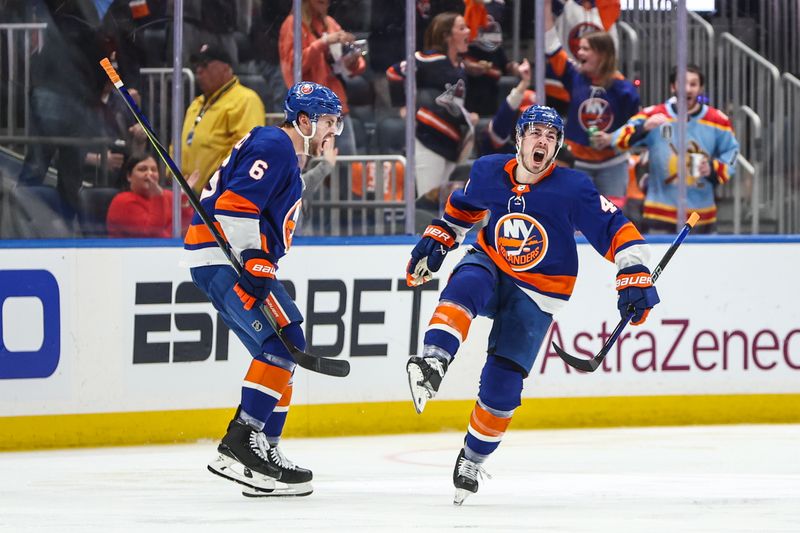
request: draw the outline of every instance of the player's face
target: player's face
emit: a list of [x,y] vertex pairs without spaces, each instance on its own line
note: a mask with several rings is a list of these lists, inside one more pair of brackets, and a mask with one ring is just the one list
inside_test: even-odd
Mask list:
[[[698,103],[698,98],[703,92],[704,88],[700,81],[700,77],[697,73],[691,72],[686,72],[686,87],[687,109],[691,111]],[[673,94],[677,94],[677,90],[674,83],[671,87]]]
[[448,46],[448,50],[455,50],[458,54],[463,54],[467,52],[470,32],[469,27],[467,26],[463,17],[457,16],[455,20],[451,33],[447,40]]
[[587,39],[580,39],[578,49],[576,53],[576,58],[578,62],[578,67],[581,73],[591,77],[598,73],[601,58],[597,51],[591,48]]
[[342,118],[334,115],[321,115],[317,121],[317,127],[315,136],[310,142],[310,147],[309,152],[312,157],[317,157],[321,156],[325,146],[329,146],[335,142],[335,136],[341,132],[341,124]]
[[149,157],[136,164],[127,176],[130,186],[131,192],[145,197],[149,197],[154,195],[158,189],[159,172],[154,158]]
[[555,153],[558,142],[558,133],[555,127],[543,125],[535,124],[528,128],[522,139],[520,150],[523,158],[524,166],[530,171],[537,173],[542,172],[546,169]]

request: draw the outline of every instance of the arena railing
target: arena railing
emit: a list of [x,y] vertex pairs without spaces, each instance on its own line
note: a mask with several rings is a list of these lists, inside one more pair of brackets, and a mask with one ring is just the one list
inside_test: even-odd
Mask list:
[[[21,134],[26,136],[29,132],[30,118],[30,101],[28,96],[31,86],[31,58],[35,47],[43,45],[46,23],[5,23],[0,25],[0,47],[5,46],[5,59],[0,62],[5,64],[4,71],[0,77],[4,86],[5,100],[5,120],[0,119],[0,127],[4,128],[4,133],[9,136]],[[22,117],[17,116],[21,102],[22,106]],[[4,50],[0,49],[0,55]]]
[[762,129],[762,155],[761,178],[752,193],[760,199],[759,208],[754,213],[759,215],[760,223],[769,225],[772,232],[783,232],[781,216],[782,206],[782,191],[784,154],[782,129],[784,124],[783,107],[780,80],[780,73],[776,67],[732,35],[726,32],[721,35],[718,50],[718,75],[714,100],[719,103],[717,107],[732,116],[740,106],[746,106],[761,118],[769,117],[769,123]]
[[783,166],[785,170],[785,178],[782,182],[784,188],[781,203],[783,207],[780,213],[780,228],[787,233],[800,233],[800,79],[789,73],[784,73],[781,78],[781,88],[783,96],[783,107],[785,111],[784,128],[779,133],[783,144],[782,155],[785,160]]
[[741,105],[734,114],[734,126],[740,146],[740,150],[737,159],[737,173],[733,180],[733,234],[740,234],[742,230],[742,223],[746,218],[750,219],[750,232],[758,235],[760,228],[760,218],[759,213],[761,205],[760,194],[763,164],[761,158],[763,156],[762,127],[761,117],[747,105]]
[[303,215],[299,233],[303,235],[330,236],[386,235],[405,234],[406,204],[404,197],[404,177],[408,176],[405,157],[397,155],[380,155],[367,155],[337,156],[335,169],[317,189],[303,198]]

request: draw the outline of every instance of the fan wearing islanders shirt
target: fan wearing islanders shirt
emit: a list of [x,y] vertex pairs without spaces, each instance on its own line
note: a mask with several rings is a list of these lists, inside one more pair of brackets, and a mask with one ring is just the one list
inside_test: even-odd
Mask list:
[[621,207],[624,203],[628,180],[628,152],[619,153],[610,146],[611,134],[639,111],[640,101],[637,89],[616,69],[616,49],[610,35],[604,32],[597,32],[581,36],[576,54],[577,61],[573,63],[569,60],[555,29],[551,9],[551,0],[545,0],[545,49],[548,60],[547,71],[548,78],[557,78],[569,94],[569,102],[565,135],[567,143],[576,159],[575,167],[589,174],[600,193]]
[[[213,175],[201,194],[200,203],[242,268],[240,276],[232,267],[199,215],[195,216],[185,238],[185,249],[193,281],[207,296],[229,328],[236,333],[253,358],[242,384],[240,405],[218,448],[219,456],[209,464],[209,471],[246,486],[249,496],[310,495],[312,472],[288,461],[278,446],[292,394],[292,378],[296,363],[260,310],[262,304],[269,308],[286,337],[302,351],[305,347],[301,314],[276,276],[279,259],[289,251],[299,213],[303,188],[300,169],[306,158],[320,156],[342,131],[342,106],[337,96],[329,88],[310,82],[300,82],[290,88],[284,103],[285,119],[281,127],[256,127],[238,142]],[[266,493],[256,490],[270,484],[279,479],[282,485]]]
[[453,475],[457,505],[478,489],[478,478],[483,472],[482,464],[498,446],[521,399],[523,380],[530,372],[554,314],[567,303],[574,287],[579,265],[574,232],[579,229],[596,251],[617,267],[618,308],[622,317],[633,311],[633,323],[641,324],[659,299],[646,264],[650,249],[640,234],[616,206],[598,192],[585,172],[555,166],[554,160],[564,138],[564,123],[553,108],[531,105],[518,119],[516,129],[516,154],[499,154],[480,157],[473,165],[468,183],[449,197],[444,217],[433,221],[411,253],[406,280],[411,287],[427,282],[440,267],[446,254],[456,248],[472,226],[488,217],[488,223],[480,230],[477,241],[453,270],[425,333],[422,355],[410,357],[406,367],[415,408],[420,413],[429,399],[433,398],[477,314],[493,319],[485,363],[481,375],[477,401],[471,414],[464,445],[457,458]]
[[[437,212],[440,187],[445,185],[460,159],[471,150],[474,137],[474,125],[478,120],[478,116],[467,112],[465,108],[466,78],[462,57],[467,51],[470,31],[461,15],[449,11],[435,16],[425,34],[425,50],[416,52],[415,57],[417,95],[415,159],[416,195],[418,199],[425,198],[424,205],[435,204]],[[393,106],[405,106],[404,83],[407,65],[404,60],[388,68],[386,72]]]

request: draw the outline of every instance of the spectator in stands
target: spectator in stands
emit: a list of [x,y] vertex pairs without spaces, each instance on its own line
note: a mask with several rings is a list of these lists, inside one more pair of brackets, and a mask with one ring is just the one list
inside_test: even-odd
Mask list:
[[610,132],[619,128],[640,109],[637,89],[616,70],[616,54],[613,41],[607,33],[598,32],[582,36],[579,41],[578,58],[576,65],[571,63],[556,33],[552,13],[552,0],[545,0],[545,46],[548,59],[548,72],[559,79],[570,95],[570,100],[565,135],[567,143],[576,159],[575,167],[591,176],[599,192],[618,206],[623,206],[628,179],[628,153],[617,153],[610,145]]
[[[616,24],[621,9],[619,0],[554,0],[552,10],[555,21],[555,26],[560,42],[565,45],[564,49],[571,61],[576,59],[581,37],[597,32],[607,32],[614,42],[615,50],[619,50],[618,34]],[[559,80],[551,78],[546,80],[548,104],[557,108],[562,114],[566,114],[570,98],[569,94]]]
[[[31,117],[30,135],[36,137],[55,137],[75,141],[93,136],[96,130],[92,108],[97,104],[106,76],[97,64],[105,54],[102,35],[99,29],[100,20],[98,11],[91,5],[53,0],[46,0],[36,6],[39,20],[47,23],[43,44],[31,60],[31,90],[30,95]],[[78,208],[78,194],[82,180],[82,167],[87,147],[76,144],[48,144],[28,144],[22,170],[19,177],[19,186],[35,186],[42,185],[49,166],[53,160],[58,176],[57,188],[62,200],[64,217],[68,220],[73,219]]]
[[[130,156],[125,167],[125,174],[129,190],[121,192],[115,196],[109,207],[106,222],[109,236],[119,238],[168,238],[172,236],[173,230],[172,209],[173,199],[172,190],[161,188],[158,164],[152,155]],[[181,213],[183,230],[187,229],[193,213],[193,210],[187,198],[182,194]],[[192,187],[199,178],[199,173],[195,172],[187,180]]]
[[254,13],[251,37],[255,52],[257,67],[270,90],[269,95],[264,102],[267,113],[282,113],[286,90],[280,62],[279,45],[280,26],[292,10],[292,0],[260,0],[254,3]]
[[240,84],[239,79],[233,74],[231,58],[224,49],[204,44],[193,58],[197,83],[202,93],[189,106],[186,112],[182,132],[181,164],[183,174],[188,175],[196,171],[201,175],[195,186],[196,192],[204,187],[214,172],[236,143],[253,128],[265,125],[265,111],[262,101],[256,92]]
[[[327,14],[330,0],[302,0],[302,23],[301,27],[302,63],[301,75],[302,80],[315,82],[330,88],[340,98],[344,119],[344,130],[336,141],[340,155],[352,155],[357,153],[354,129],[350,118],[346,92],[340,77],[350,77],[362,74],[366,68],[366,62],[353,34],[343,30],[337,22]],[[294,16],[290,13],[281,26],[279,44],[281,66],[285,83],[288,88],[294,83]]]
[[[142,156],[148,148],[147,136],[142,127],[131,114],[122,98],[115,89],[111,82],[107,80],[100,97],[100,101],[95,110],[98,116],[98,126],[97,137],[105,137],[111,139],[112,143],[106,150],[106,168],[102,168],[102,159],[101,152],[95,151],[87,152],[84,162],[84,181],[100,186],[109,184],[114,186],[122,180],[121,170],[130,155]],[[140,96],[137,90],[130,86],[129,93],[141,107]]]
[[[715,188],[729,181],[734,173],[739,146],[728,118],[724,113],[702,102],[701,97],[704,87],[704,75],[698,66],[689,65],[686,74],[686,90],[689,119],[687,127],[686,188],[686,212],[698,212],[700,218],[693,231],[697,233],[713,233],[716,221]],[[667,102],[646,108],[613,133],[612,145],[622,153],[632,146],[644,146],[648,148],[649,168],[643,214],[644,231],[674,233],[678,224],[677,216],[678,196],[678,176],[677,129],[674,125],[677,119],[677,99],[673,96]],[[673,68],[669,78],[671,93],[676,94],[677,70]]]
[[334,142],[325,141],[322,146],[322,156],[311,158],[302,172],[302,178],[305,186],[302,195],[302,211],[296,234],[305,235],[312,235],[319,229],[313,218],[313,201],[317,191],[334,170],[339,151]]
[[[372,14],[370,22],[369,47],[368,61],[371,71],[377,74],[371,80],[375,97],[376,108],[384,110],[392,106],[387,78],[381,74],[393,64],[403,60],[405,56],[405,3],[394,0],[372,0]],[[416,40],[415,51],[424,49],[424,34],[431,20],[440,13],[447,12],[464,13],[464,0],[416,0]]]
[[469,44],[467,53],[464,57],[464,63],[467,75],[467,87],[466,108],[483,116],[491,116],[497,111],[499,97],[498,93],[500,77],[504,75],[518,76],[519,63],[513,61],[509,61],[502,47],[502,30],[498,22],[491,20],[478,30],[477,38]]
[[[474,126],[478,120],[477,114],[467,112],[464,107],[465,73],[461,57],[467,51],[469,32],[463,17],[456,13],[442,13],[434,18],[425,34],[425,50],[416,52],[416,81],[417,85],[416,136],[415,152],[416,156],[416,192],[418,208],[439,212],[440,188],[446,184],[457,163],[471,152],[474,135]],[[403,105],[405,101],[403,85],[407,66],[404,61],[391,66],[386,72],[392,91],[392,100],[395,105]]]
[[[184,63],[191,60],[191,54],[205,44],[224,51],[231,65],[235,66],[239,64],[238,49],[236,38],[236,31],[249,32],[246,22],[251,14],[242,8],[243,2],[224,0],[183,0],[183,12],[184,16],[183,37]],[[167,10],[170,14],[174,12],[174,0],[169,0]]]
[[[478,132],[476,146],[479,156],[497,153],[516,153],[515,140],[513,136],[519,114],[536,102],[536,94],[530,87],[532,74],[529,62],[525,59],[519,66],[518,70],[520,78],[519,82],[501,103],[492,119],[484,130]],[[556,164],[570,168],[574,168],[574,159],[568,147],[563,146],[556,157]]]

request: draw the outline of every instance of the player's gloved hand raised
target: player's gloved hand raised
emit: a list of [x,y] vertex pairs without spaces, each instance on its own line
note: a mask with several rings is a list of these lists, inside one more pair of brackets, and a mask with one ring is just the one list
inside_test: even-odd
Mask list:
[[424,232],[421,239],[415,246],[411,253],[411,259],[408,264],[406,280],[408,286],[417,286],[423,284],[432,278],[432,272],[438,271],[447,253],[458,246],[455,233],[445,221],[438,219],[434,219]]
[[620,269],[616,278],[616,286],[618,293],[618,308],[623,319],[632,313],[631,324],[638,325],[645,321],[651,308],[660,302],[656,289],[653,285],[650,270],[643,265],[636,265]]
[[242,271],[238,281],[234,286],[233,289],[242,301],[245,310],[250,310],[257,303],[263,302],[270,294],[275,278],[277,268],[274,263],[276,262],[275,257],[271,254],[259,249],[248,249],[241,252],[242,266]]

